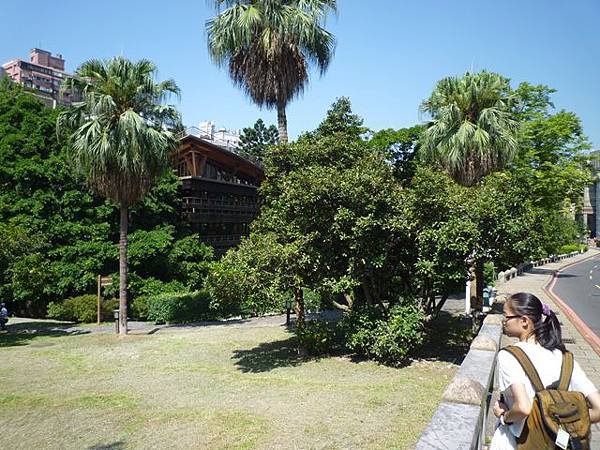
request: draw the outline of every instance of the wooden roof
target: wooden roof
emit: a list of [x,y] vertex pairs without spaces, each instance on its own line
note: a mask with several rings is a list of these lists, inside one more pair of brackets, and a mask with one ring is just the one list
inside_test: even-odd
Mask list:
[[174,159],[177,161],[184,158],[191,152],[198,153],[215,162],[219,165],[228,169],[233,173],[239,174],[256,180],[260,183],[265,177],[264,171],[261,167],[245,158],[244,158],[233,152],[199,137],[189,134],[187,134],[180,139],[180,146],[173,155]]

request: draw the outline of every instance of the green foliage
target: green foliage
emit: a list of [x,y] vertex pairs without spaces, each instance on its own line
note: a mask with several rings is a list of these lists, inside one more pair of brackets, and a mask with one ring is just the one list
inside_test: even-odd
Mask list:
[[326,117],[312,134],[315,137],[333,136],[337,134],[344,134],[347,138],[360,139],[362,135],[369,130],[363,126],[363,119],[359,116],[353,113],[351,103],[349,97],[340,97],[332,104],[326,114]]
[[357,301],[375,302],[395,298],[391,294],[398,265],[398,249],[407,238],[405,216],[403,212],[403,193],[395,181],[392,170],[382,153],[368,148],[364,142],[344,133],[332,136],[318,137],[308,136],[291,145],[272,149],[265,160],[268,177],[261,187],[264,203],[261,215],[255,225],[255,233],[272,233],[279,244],[284,246],[291,245],[300,252],[293,265],[282,266],[281,270],[296,275],[299,285],[357,297]]
[[[131,315],[139,319],[144,320],[148,318],[148,298],[159,294],[176,292],[181,293],[186,292],[190,289],[181,281],[173,280],[166,282],[153,278],[142,278],[133,273],[129,280],[129,293],[133,298],[131,306]],[[113,285],[113,295],[117,293],[118,286]]]
[[335,351],[342,348],[342,342],[343,338],[336,322],[332,322],[317,320],[312,320],[307,322],[303,328],[297,331],[298,338],[300,347],[304,348],[310,355],[319,355]]
[[278,131],[276,126],[272,125],[266,127],[262,119],[258,119],[252,128],[244,128],[240,136],[240,149],[243,155],[254,161],[262,161],[267,147],[277,145],[279,141]]
[[290,287],[290,277],[282,269],[295,255],[287,253],[289,248],[277,243],[273,234],[259,234],[253,233],[249,238],[243,239],[239,247],[231,250],[218,262],[214,264],[206,279],[206,288],[211,298],[211,310],[220,316],[227,317],[240,315],[245,316],[253,316],[282,310],[286,293]]
[[187,323],[205,320],[211,317],[209,313],[209,305],[210,297],[206,291],[193,291],[195,292],[177,293],[165,293],[149,297],[146,301],[147,305],[147,319],[158,323]]
[[333,57],[335,42],[334,36],[322,27],[328,13],[336,10],[336,0],[316,0],[309,3],[260,0],[244,0],[236,2],[223,2],[219,0],[214,1],[220,13],[206,22],[206,26],[209,54],[217,64],[228,68],[230,77],[258,105],[278,109],[279,130],[281,142],[287,142],[287,123],[285,117],[285,108],[288,102],[301,93],[308,82],[309,67],[313,66],[324,73]]
[[203,286],[205,278],[210,268],[210,264],[214,256],[214,252],[212,248],[202,243],[198,234],[194,234],[182,238],[174,242],[168,256],[169,273],[177,280],[179,280],[190,289],[197,290]]
[[177,148],[178,142],[171,129],[180,125],[180,116],[174,106],[162,104],[171,95],[179,95],[179,89],[173,80],[156,83],[157,66],[145,59],[135,62],[119,56],[105,60],[90,60],[83,63],[76,71],[76,75],[65,79],[63,87],[77,93],[82,97],[74,106],[61,112],[57,119],[57,130],[68,144],[69,158],[73,166],[100,195],[113,201],[121,207],[128,207],[136,203],[144,197],[157,179],[166,173],[171,165],[169,153]]
[[[48,302],[60,303],[64,298],[95,292],[98,274],[108,275],[118,273],[118,215],[115,206],[96,195],[78,178],[67,162],[65,149],[57,143],[55,130],[57,110],[50,109],[4,78],[0,84],[0,218],[0,295],[16,314],[40,317],[45,316]],[[163,283],[178,282],[175,290],[196,289],[201,287],[212,253],[211,249],[201,244],[178,214],[180,181],[171,173],[166,173],[143,200],[131,208],[131,261],[135,268],[129,275],[130,296],[134,297],[145,292],[142,280],[158,280]],[[118,282],[105,289],[106,296],[118,296]]]
[[384,315],[379,309],[373,308],[358,309],[346,315],[340,325],[345,335],[345,343],[348,348],[358,353],[386,364],[397,365],[405,361],[412,351],[422,343],[424,338],[424,331],[423,326],[424,316],[420,309],[413,306],[396,306],[389,311],[389,315]]
[[481,181],[486,175],[507,165],[515,156],[518,146],[516,135],[518,128],[518,123],[511,110],[511,89],[508,79],[496,73],[483,71],[478,73],[467,73],[460,77],[448,77],[439,81],[431,95],[422,105],[421,109],[431,115],[431,121],[421,136],[422,154],[423,160],[433,163],[444,169],[461,185],[472,186]]
[[581,244],[574,243],[572,244],[566,244],[561,246],[558,250],[558,254],[566,254],[574,252],[580,252],[583,248],[587,247],[585,245]]
[[130,306],[130,314],[131,316],[140,320],[147,320],[148,316],[148,302],[149,296],[145,296],[141,295],[143,296],[138,296],[134,298]]
[[404,128],[396,130],[392,129],[385,129],[375,132],[368,141],[368,145],[372,148],[381,150],[386,152],[390,161],[394,166],[395,174],[398,179],[403,181],[411,179],[415,172],[418,159],[419,138],[424,129],[420,124],[409,128]]
[[556,91],[542,85],[534,86],[524,82],[515,90],[518,101],[515,112],[521,119],[519,143],[520,148],[513,173],[529,192],[536,205],[550,211],[561,208],[565,199],[577,205],[584,187],[592,183],[590,170],[584,152],[591,147],[583,132],[580,119],[573,112],[561,111],[553,113],[550,95]]
[[489,261],[484,264],[484,280],[485,286],[493,286],[495,285],[496,277],[495,268],[493,262]]
[[[60,320],[89,323],[97,321],[97,297],[93,295],[85,295],[81,296],[68,298],[61,302],[51,302],[48,306],[47,314],[49,318]],[[112,320],[113,315],[112,310],[119,306],[116,299],[110,299],[101,301],[101,320]]]

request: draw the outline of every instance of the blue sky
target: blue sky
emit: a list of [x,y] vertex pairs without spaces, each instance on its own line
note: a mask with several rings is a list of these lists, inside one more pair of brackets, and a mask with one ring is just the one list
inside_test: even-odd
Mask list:
[[[600,122],[598,118],[600,99],[600,34],[597,29],[600,16],[600,0],[414,0],[339,0],[339,14],[328,20],[327,27],[336,35],[338,43],[334,60],[323,78],[314,73],[305,94],[288,106],[289,131],[292,137],[316,127],[335,98],[344,95],[350,97],[354,111],[364,117],[365,125],[373,129],[407,127],[420,122],[418,106],[430,93],[437,80],[449,75],[458,75],[471,68],[496,71],[512,79],[514,84],[523,81],[546,84],[558,90],[554,97],[555,107],[576,112],[582,120],[585,132],[594,146],[600,148]],[[218,126],[237,129],[252,125],[260,116],[268,123],[276,123],[274,111],[259,110],[230,81],[225,72],[215,67],[207,57],[204,22],[215,13],[207,0],[174,0],[170,2],[153,0],[106,0],[99,2],[29,0],[25,2],[5,2],[0,12],[0,62],[15,58],[28,59],[29,48],[38,47],[63,54],[70,72],[87,59],[108,57],[121,54],[132,59],[149,58],[160,68],[159,78],[174,78],[183,91],[178,105],[188,126],[203,120],[214,120]]]

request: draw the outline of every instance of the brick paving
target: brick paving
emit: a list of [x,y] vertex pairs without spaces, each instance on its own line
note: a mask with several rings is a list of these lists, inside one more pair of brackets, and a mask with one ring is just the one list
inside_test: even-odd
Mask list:
[[[583,260],[591,256],[600,254],[599,250],[591,249],[586,253],[554,263],[551,263],[537,267],[530,271],[497,286],[499,300],[513,293],[520,292],[531,292],[544,302],[549,304],[559,317],[562,327],[563,336],[567,348],[573,353],[575,358],[594,385],[600,389],[600,357],[587,342],[572,323],[561,311],[550,296],[545,292],[544,288],[551,280],[555,272],[566,265]],[[593,424],[592,429],[592,450],[600,450],[600,424]],[[502,346],[508,345],[513,341],[504,335],[502,341]]]

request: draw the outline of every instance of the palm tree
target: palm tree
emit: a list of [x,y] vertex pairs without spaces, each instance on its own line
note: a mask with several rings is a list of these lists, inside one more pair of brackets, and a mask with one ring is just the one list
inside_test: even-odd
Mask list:
[[[422,159],[443,168],[459,184],[469,187],[476,185],[487,175],[506,166],[515,156],[518,146],[516,136],[519,124],[511,112],[512,100],[509,80],[496,73],[484,71],[477,73],[467,73],[461,77],[448,77],[439,81],[429,99],[423,102],[421,110],[430,114],[432,119],[420,138]],[[473,290],[479,303],[483,293],[483,268],[484,260],[477,257],[471,270],[474,274],[475,284]]]
[[422,103],[421,110],[430,114],[432,118],[421,138],[423,158],[444,168],[460,185],[473,186],[489,173],[502,168],[513,159],[517,150],[517,142],[516,135],[518,124],[511,111],[512,100],[509,80],[495,73],[484,71],[474,74],[468,72],[463,77],[449,77],[439,81],[430,98]]
[[128,208],[143,198],[153,184],[170,166],[170,152],[177,147],[177,140],[170,129],[180,124],[180,115],[174,107],[162,103],[172,94],[179,95],[179,89],[173,80],[155,83],[156,66],[148,60],[133,62],[120,56],[103,61],[90,60],[82,64],[73,76],[64,81],[63,88],[79,94],[82,99],[57,117],[57,133],[62,136],[67,135],[71,160],[77,171],[85,177],[88,183],[95,191],[116,203],[120,209],[119,305],[121,334],[127,334],[127,246]]
[[229,74],[236,85],[240,86],[257,105],[277,109],[280,142],[288,142],[286,104],[302,92],[309,79],[309,65],[315,65],[322,75],[326,71],[333,57],[335,42],[334,36],[321,26],[330,11],[336,12],[336,0],[214,0],[219,14],[207,22],[208,48],[212,59],[219,66],[228,66]]

